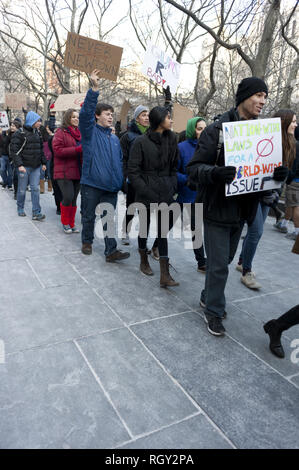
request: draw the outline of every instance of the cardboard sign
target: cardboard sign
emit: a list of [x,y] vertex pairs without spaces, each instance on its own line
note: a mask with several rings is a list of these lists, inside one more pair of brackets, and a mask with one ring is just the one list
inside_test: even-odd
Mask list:
[[189,109],[177,103],[174,103],[173,108],[173,131],[178,133],[185,130],[187,126],[187,121],[193,117],[193,112]]
[[127,116],[131,106],[129,102],[130,101],[125,100],[122,106],[121,111],[119,117],[120,122],[121,120],[121,129],[124,130],[127,128]]
[[76,94],[67,94],[59,95],[54,105],[54,108],[50,111],[54,111],[56,112],[61,111],[65,111],[72,108],[78,110],[80,110],[81,106],[81,103],[85,101],[84,100],[86,95],[86,93],[80,93]]
[[10,93],[5,95],[5,104],[8,108],[16,110],[22,110],[23,106],[25,109],[27,106],[27,100],[26,96],[22,93]]
[[1,80],[0,81],[0,104],[4,104],[5,102],[5,81]]
[[5,131],[9,130],[10,126],[9,127],[9,122],[7,114],[5,111],[0,111],[0,129],[1,131]]
[[116,82],[120,65],[123,49],[100,41],[95,40],[73,33],[68,32],[68,35],[64,60],[64,66],[90,74],[93,70],[97,69],[100,71],[99,76]]
[[235,166],[237,170],[235,179],[230,185],[226,185],[226,196],[230,196],[261,191],[280,187],[281,183],[274,181],[273,176],[274,169],[282,164],[282,154],[281,123],[280,118],[265,119],[222,123],[226,166]]
[[180,74],[181,65],[170,57],[168,53],[164,52],[156,46],[151,43],[148,43],[146,51],[144,61],[142,67],[142,73],[147,77],[154,81],[157,85],[161,85],[163,88],[167,88],[168,85],[173,95],[176,91]]

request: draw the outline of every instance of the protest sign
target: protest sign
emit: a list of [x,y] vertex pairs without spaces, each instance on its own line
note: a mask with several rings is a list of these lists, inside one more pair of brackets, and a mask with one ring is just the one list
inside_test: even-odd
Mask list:
[[5,111],[0,111],[0,129],[1,131],[5,131],[9,130],[9,122],[7,114]]
[[64,66],[87,73],[91,73],[94,69],[99,69],[99,77],[115,81],[117,80],[123,49],[100,41],[95,40],[73,33],[68,32],[68,35],[64,60]]
[[86,95],[86,93],[80,93],[76,94],[67,94],[59,95],[54,105],[54,109],[51,109],[52,112],[65,111],[72,108],[78,110],[81,108],[81,103],[85,101],[84,100]]
[[189,109],[177,103],[174,103],[173,108],[173,131],[176,132],[180,132],[186,129],[187,123],[187,121],[193,117],[193,112]]
[[222,123],[225,155],[225,166],[236,166],[236,176],[234,180],[230,185],[226,185],[226,196],[232,196],[280,187],[281,184],[273,180],[273,175],[274,169],[282,164],[282,156],[281,123],[280,118],[273,118],[269,119],[241,121]]
[[1,80],[0,81],[0,103],[3,104],[5,103],[5,81]]
[[158,85],[160,85],[164,88],[170,87],[171,93],[175,93],[177,88],[180,74],[181,65],[170,57],[168,53],[164,52],[158,47],[149,42],[146,51],[144,61],[142,67],[142,73],[147,77],[154,81]]
[[8,108],[16,110],[22,110],[23,106],[25,109],[27,106],[27,100],[26,96],[22,93],[9,93],[5,95],[5,104]]

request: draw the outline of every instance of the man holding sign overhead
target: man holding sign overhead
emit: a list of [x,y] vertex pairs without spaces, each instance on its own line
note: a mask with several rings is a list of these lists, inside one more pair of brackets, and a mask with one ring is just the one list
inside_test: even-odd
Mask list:
[[[210,333],[216,336],[224,336],[225,330],[222,321],[225,316],[225,297],[224,292],[228,276],[228,266],[234,257],[241,234],[244,219],[250,225],[254,220],[260,197],[260,187],[254,192],[232,196],[226,195],[226,185],[231,185],[236,176],[236,166],[225,166],[225,161],[222,128],[223,123],[257,119],[262,111],[268,95],[268,88],[263,80],[255,77],[251,77],[242,80],[239,85],[236,96],[236,107],[222,115],[219,119],[204,130],[193,158],[188,165],[188,172],[192,180],[200,185],[202,189],[200,196],[203,203],[204,231],[204,237],[207,256],[207,266],[205,288],[202,294],[200,304],[204,309],[206,322]],[[282,181],[286,178],[288,171],[285,167],[280,166],[275,169],[272,176],[273,180]]]

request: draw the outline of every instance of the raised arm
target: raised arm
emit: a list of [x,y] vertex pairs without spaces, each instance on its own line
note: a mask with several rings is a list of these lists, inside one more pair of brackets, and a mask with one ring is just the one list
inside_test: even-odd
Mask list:
[[92,134],[95,124],[95,111],[98,100],[99,92],[99,81],[100,79],[98,75],[99,71],[95,70],[91,73],[90,79],[92,83],[92,88],[88,90],[82,107],[79,116],[79,126],[82,136],[82,140],[88,140],[91,138]]

